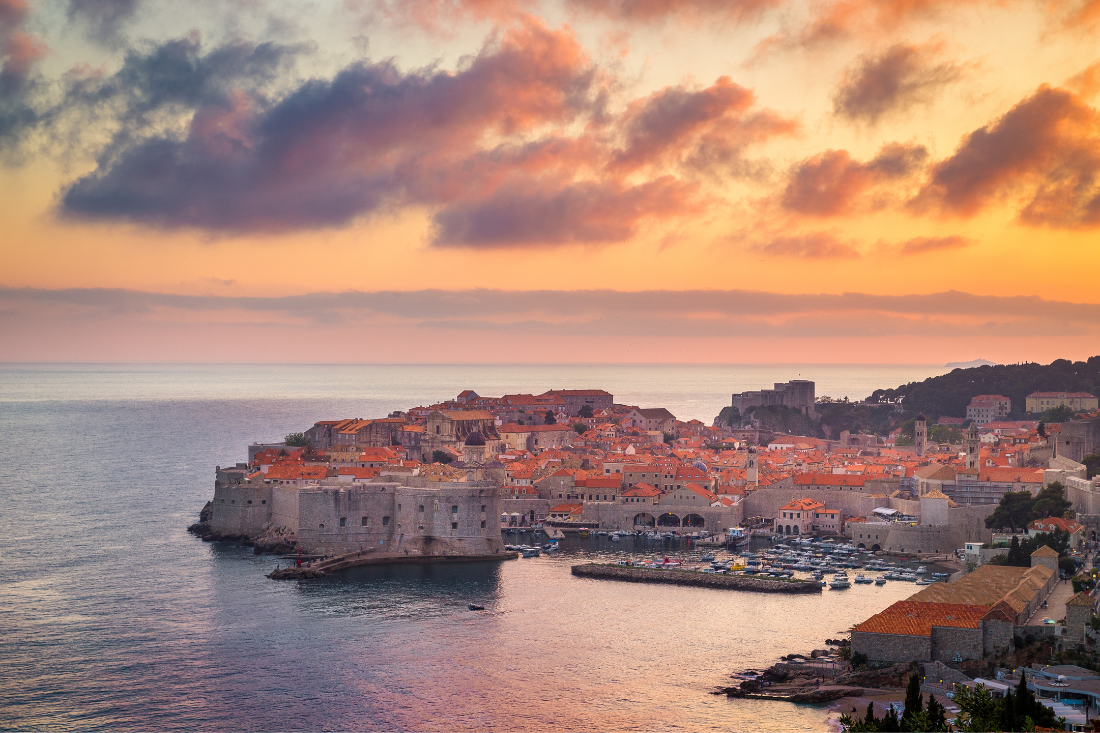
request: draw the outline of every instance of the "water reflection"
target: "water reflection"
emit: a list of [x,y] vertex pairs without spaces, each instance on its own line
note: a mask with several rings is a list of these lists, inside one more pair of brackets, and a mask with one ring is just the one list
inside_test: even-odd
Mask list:
[[355,616],[368,615],[381,619],[426,619],[468,610],[469,604],[483,605],[490,611],[499,596],[501,580],[501,562],[439,563],[362,566],[337,573],[320,583],[296,583],[303,612],[325,616]]

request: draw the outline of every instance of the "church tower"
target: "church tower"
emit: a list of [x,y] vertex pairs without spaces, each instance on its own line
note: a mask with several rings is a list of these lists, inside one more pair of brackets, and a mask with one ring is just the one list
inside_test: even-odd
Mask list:
[[927,417],[922,413],[915,418],[914,437],[915,456],[924,456],[926,448],[927,424]]
[[980,452],[981,442],[976,423],[972,423],[967,434],[967,454],[966,458],[968,471],[975,473],[980,472]]
[[757,461],[758,457],[755,447],[749,447],[747,452],[746,471],[746,480],[748,485],[758,485],[758,470]]

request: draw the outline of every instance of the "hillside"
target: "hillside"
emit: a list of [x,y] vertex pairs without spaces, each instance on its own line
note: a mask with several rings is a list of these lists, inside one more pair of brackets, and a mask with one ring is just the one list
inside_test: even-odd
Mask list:
[[1012,402],[1011,419],[1024,419],[1025,396],[1036,391],[1079,391],[1100,394],[1100,356],[1094,356],[1083,362],[1057,360],[1048,365],[1030,363],[1010,365],[983,366],[966,369],[956,369],[947,374],[908,384],[892,389],[877,390],[868,398],[868,402],[895,403],[899,400],[907,413],[922,412],[934,420],[941,416],[966,417],[966,408],[972,397],[983,394],[999,394],[1009,397]]

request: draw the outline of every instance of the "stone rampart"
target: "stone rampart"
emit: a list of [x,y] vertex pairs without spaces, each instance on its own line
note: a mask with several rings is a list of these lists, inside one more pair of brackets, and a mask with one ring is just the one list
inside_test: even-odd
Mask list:
[[914,554],[942,554],[952,552],[963,545],[961,529],[948,525],[930,526],[895,523],[890,526],[885,542],[881,548],[888,552]]
[[272,488],[270,484],[258,483],[241,483],[237,484],[216,484],[215,489],[210,524],[213,531],[220,535],[244,535],[251,536],[261,534],[271,524],[272,500]]
[[711,574],[681,570],[640,568],[625,566],[587,564],[572,566],[571,570],[572,574],[581,577],[616,580],[630,582],[671,584],[746,591],[791,594],[821,593],[820,583],[805,581],[787,581],[746,576]]
[[315,486],[299,490],[299,525],[297,534],[301,547],[311,552],[338,554],[368,550],[416,555],[486,555],[504,550],[499,527],[499,500],[495,486],[480,486],[463,483],[439,483],[423,488],[368,483],[349,487]]
[[851,650],[853,654],[860,653],[875,661],[908,662],[914,660],[931,660],[931,637],[895,634],[884,634],[854,631],[851,635]]

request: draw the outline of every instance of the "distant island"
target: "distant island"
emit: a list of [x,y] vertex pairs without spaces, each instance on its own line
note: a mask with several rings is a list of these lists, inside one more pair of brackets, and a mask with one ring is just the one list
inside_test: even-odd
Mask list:
[[954,362],[946,364],[944,368],[955,369],[961,369],[974,368],[984,366],[996,366],[998,363],[987,360],[983,358],[979,358],[968,362]]

